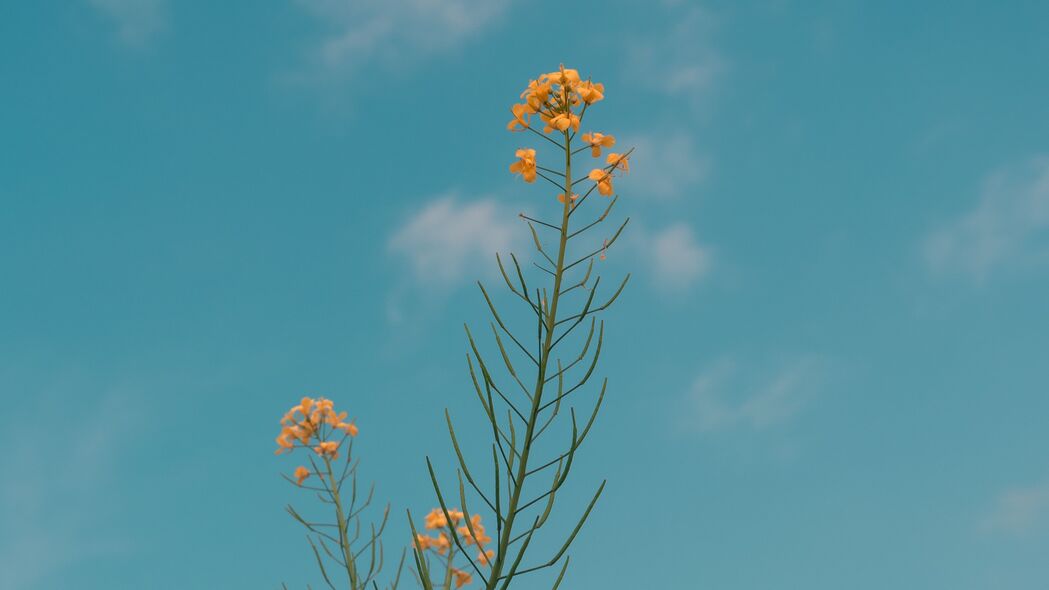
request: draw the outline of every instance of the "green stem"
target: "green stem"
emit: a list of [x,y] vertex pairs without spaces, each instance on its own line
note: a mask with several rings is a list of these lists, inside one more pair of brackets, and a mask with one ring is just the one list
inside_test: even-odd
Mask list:
[[325,464],[330,487],[337,514],[339,534],[340,547],[342,551],[345,565],[350,583],[351,590],[358,590],[358,578],[348,537],[348,528],[347,523],[342,505],[340,490],[334,477],[331,461],[328,456],[323,456]]
[[446,572],[443,586],[445,590],[451,590],[453,574],[452,570],[454,561],[455,552],[455,548],[454,544],[450,544],[448,557],[446,563]]
[[[516,482],[512,484],[512,491],[506,513],[505,522],[499,542],[499,550],[492,568],[492,573],[488,581],[487,590],[494,590],[502,573],[512,535],[513,526],[528,473],[528,461],[539,412],[542,405],[542,398],[553,340],[553,336],[562,281],[565,270],[565,257],[568,238],[569,217],[572,208],[571,137],[566,129],[564,134],[565,168],[565,195],[557,258],[553,276],[554,284],[545,320],[546,334],[542,346],[536,383],[532,397],[532,404],[525,433],[523,449],[519,456]],[[506,589],[512,578],[507,576],[500,588]]]

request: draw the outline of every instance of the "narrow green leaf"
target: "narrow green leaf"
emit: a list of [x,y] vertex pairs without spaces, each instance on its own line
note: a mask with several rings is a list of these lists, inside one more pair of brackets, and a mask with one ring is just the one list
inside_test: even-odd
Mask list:
[[418,547],[418,533],[416,529],[409,509],[407,513],[408,520],[411,531],[411,546],[413,550],[413,554],[420,580],[423,586],[424,590],[433,590],[433,586],[427,560],[424,551]]
[[567,556],[560,572],[554,585],[553,584],[552,590],[557,590],[560,585],[562,581],[569,564],[570,560],[570,556]]
[[328,585],[332,590],[336,590],[328,575],[324,566],[323,561],[312,539],[307,534],[307,538],[315,557],[323,578]]

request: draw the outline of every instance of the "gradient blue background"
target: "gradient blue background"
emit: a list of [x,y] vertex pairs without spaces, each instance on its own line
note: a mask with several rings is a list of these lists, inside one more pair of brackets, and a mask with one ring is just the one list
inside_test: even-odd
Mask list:
[[[633,269],[635,279],[609,316],[604,372],[611,380],[608,402],[559,505],[563,519],[573,519],[603,476],[610,484],[572,552],[568,588],[1043,589],[1049,586],[1049,109],[1049,4],[1042,2],[526,2],[466,0],[443,2],[83,0],[10,3],[0,11],[0,585],[12,589],[261,588],[319,586],[309,548],[282,506],[309,500],[277,477],[298,463],[272,455],[279,416],[303,394],[329,396],[358,419],[361,472],[394,507],[388,545],[402,545],[405,507],[422,513],[434,504],[422,460],[427,453],[452,474],[442,412],[448,406],[466,431],[481,428],[464,365],[463,320],[482,328],[486,319],[473,280],[492,278],[492,242],[528,252],[512,213],[549,209],[553,192],[513,180],[506,169],[517,146],[542,144],[504,131],[508,108],[528,78],[566,62],[608,87],[591,123],[638,147],[633,174],[617,183],[631,226],[621,248],[608,254],[607,281]],[[443,208],[464,225],[443,230],[412,221]],[[549,587],[538,576],[520,588]]]

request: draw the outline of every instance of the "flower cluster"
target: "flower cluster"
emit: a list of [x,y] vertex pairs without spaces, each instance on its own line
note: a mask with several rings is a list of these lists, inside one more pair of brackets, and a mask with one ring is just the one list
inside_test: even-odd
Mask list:
[[[543,124],[542,134],[560,131],[566,139],[566,146],[579,130],[587,108],[604,98],[604,85],[587,80],[582,80],[577,70],[566,68],[562,65],[558,71],[545,74],[530,82],[520,96],[525,101],[511,106],[512,119],[506,127],[511,131],[528,130],[539,133],[532,128],[531,117],[537,114]],[[594,169],[587,175],[600,195],[609,196],[615,192],[612,182],[614,171],[628,172],[627,154],[609,153],[606,158],[606,167]],[[548,170],[536,165],[536,150],[523,148],[516,151],[517,160],[510,165],[510,172],[521,175],[528,184],[534,182],[538,174],[537,169]],[[615,145],[615,136],[598,132],[589,132],[581,135],[581,140],[589,146],[592,157],[599,158],[602,154],[602,148],[610,148]],[[557,197],[559,202],[576,204],[578,196],[563,190]]]
[[574,112],[573,107],[592,104],[604,98],[604,85],[582,80],[577,70],[567,69],[562,65],[558,71],[541,75],[538,79],[531,81],[521,95],[524,103],[513,105],[511,109],[513,117],[507,127],[511,131],[530,127],[530,116],[538,114],[544,125],[544,134],[556,130],[564,132],[570,128],[574,131],[578,131],[582,116]]
[[[352,422],[346,422],[347,412],[336,412],[332,401],[324,398],[303,397],[300,403],[290,409],[280,421],[282,428],[276,439],[278,447],[276,454],[291,452],[295,447],[311,448],[319,456],[328,460],[338,459],[341,441],[329,440],[336,432],[341,432],[343,441],[348,436],[357,436],[358,427]],[[305,466],[295,468],[294,475],[299,485],[312,474]]]
[[[448,509],[447,514],[440,508],[434,508],[425,518],[425,527],[429,530],[441,530],[436,537],[421,533],[417,534],[415,543],[416,547],[423,551],[432,549],[442,556],[448,554],[451,547],[451,541],[445,529],[450,530],[454,526],[458,535],[467,546],[476,545],[478,549],[477,560],[484,565],[490,565],[491,560],[494,556],[494,551],[490,549],[485,549],[485,545],[492,541],[491,537],[487,535],[479,514],[472,515],[469,520],[469,525],[465,524],[466,515],[461,511],[454,509]],[[451,565],[449,558],[448,568],[455,580],[456,589],[471,582],[473,577],[467,572]]]

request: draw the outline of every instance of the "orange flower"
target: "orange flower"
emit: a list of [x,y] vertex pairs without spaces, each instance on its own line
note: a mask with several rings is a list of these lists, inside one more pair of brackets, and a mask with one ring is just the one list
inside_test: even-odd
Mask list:
[[528,117],[535,111],[526,104],[514,104],[511,108],[512,114],[514,118],[508,123],[507,128],[510,131],[515,131],[519,125],[522,129],[529,127],[529,122]]
[[604,97],[604,86],[600,83],[595,84],[588,80],[577,85],[576,90],[582,100],[588,104],[592,104],[603,99]]
[[615,144],[615,140],[614,136],[596,132],[588,133],[581,136],[582,141],[590,144],[592,149],[592,157],[600,157],[602,147],[610,148]]
[[[434,508],[425,518],[425,525],[427,529],[431,529],[444,528],[448,526],[448,521],[442,508]],[[463,512],[453,509],[448,509],[448,515],[454,524],[458,523],[464,516]]]
[[[563,204],[564,202],[565,204],[565,193],[562,193],[557,196],[558,201]],[[576,194],[572,194],[570,198],[574,206],[574,203],[578,197],[580,195]]]
[[518,149],[514,155],[520,159],[518,161],[511,164],[509,168],[510,172],[517,174],[521,174],[524,180],[530,183],[535,181],[536,177],[536,166],[535,157],[536,151],[533,149]]
[[332,459],[338,459],[338,450],[339,444],[334,441],[323,441],[313,449],[318,455],[330,457]]
[[333,402],[324,398],[318,398],[315,403],[316,406],[310,414],[310,423],[320,425],[323,421],[324,423],[333,424],[332,417],[334,415]]
[[[491,538],[485,534],[485,530],[481,522],[481,516],[475,513],[470,520],[470,527],[464,525],[457,529],[458,533],[465,538],[466,543],[469,545],[475,543],[482,545],[490,542]],[[469,531],[472,526],[473,534]],[[476,537],[472,536],[476,533]]]
[[594,169],[588,174],[589,178],[597,183],[598,192],[602,195],[608,196],[613,194],[612,177],[610,172],[606,172],[601,169]]
[[436,539],[432,539],[431,546],[436,547],[438,553],[442,555],[446,553],[450,546],[450,541],[446,534],[442,531]]
[[564,87],[571,87],[580,83],[580,77],[578,71],[574,69],[566,69],[563,64],[561,64],[559,70],[545,75],[542,78],[553,84],[558,84]]
[[466,571],[455,568],[451,568],[453,574],[455,578],[455,587],[458,589],[472,581],[472,576]]
[[420,533],[416,535],[416,539],[415,546],[419,549],[423,551],[427,550],[435,544],[436,539]]
[[276,439],[276,441],[279,447],[275,452],[275,454],[280,454],[287,451],[291,451],[294,447],[294,442],[290,439],[291,433],[285,428]]
[[484,565],[490,565],[491,560],[494,556],[494,550],[489,549],[484,551],[479,552],[477,558],[480,563]]
[[447,526],[447,520],[444,515],[442,510],[438,508],[434,508],[425,518],[425,527],[428,529],[432,529],[443,528]]
[[415,540],[414,545],[419,549],[423,551],[430,549],[435,549],[438,553],[443,555],[450,548],[450,542],[446,534],[442,532],[438,537],[433,537],[418,533]]
[[280,422],[282,426],[281,431],[276,440],[278,447],[276,454],[293,451],[296,442],[308,447],[315,438],[320,445],[313,449],[319,454],[337,458],[338,454],[338,444],[334,442],[325,443],[323,439],[327,437],[320,433],[322,426],[327,425],[334,429],[341,430],[352,437],[358,435],[358,428],[353,422],[346,422],[347,412],[336,412],[332,401],[325,398],[317,398],[303,397],[299,403],[291,408],[283,417]]
[[626,154],[609,153],[606,160],[607,164],[619,169],[625,173],[629,172],[629,167],[628,158]]
[[528,85],[520,97],[526,101],[526,105],[530,108],[533,113],[539,110],[548,100],[551,89],[551,83],[547,81],[531,80]]
[[311,424],[305,422],[301,425],[296,425],[285,428],[281,433],[296,439],[303,444],[308,444],[309,440],[313,433],[313,428]]
[[303,466],[299,466],[294,470],[294,475],[297,480],[297,484],[301,486],[304,480],[310,476],[310,471]]
[[580,124],[580,118],[574,113],[568,112],[566,113],[559,113],[551,117],[543,119],[547,123],[544,129],[544,134],[556,129],[563,132],[570,128],[577,132]]

